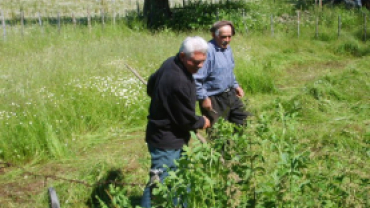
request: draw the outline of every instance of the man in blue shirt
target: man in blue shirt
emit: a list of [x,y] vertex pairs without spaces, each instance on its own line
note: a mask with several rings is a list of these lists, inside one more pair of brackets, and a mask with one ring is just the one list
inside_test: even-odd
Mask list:
[[231,21],[217,21],[211,29],[213,39],[208,42],[208,47],[207,58],[202,67],[197,73],[193,75],[196,84],[197,96],[202,114],[208,117],[213,125],[220,116],[233,123],[240,125],[246,124],[246,118],[252,114],[245,111],[245,107],[240,98],[244,96],[244,92],[236,80],[235,75],[233,70],[235,65],[232,51],[229,45],[233,35],[235,35],[235,30]]

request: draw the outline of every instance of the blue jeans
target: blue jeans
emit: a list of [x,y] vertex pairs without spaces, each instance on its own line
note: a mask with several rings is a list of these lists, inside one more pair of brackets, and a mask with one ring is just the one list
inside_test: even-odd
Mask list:
[[[170,149],[168,150],[164,149],[156,148],[148,144],[148,149],[150,153],[151,157],[151,172],[158,171],[162,173],[159,176],[160,182],[163,182],[164,178],[168,176],[168,172],[176,170],[177,168],[174,162],[174,161],[179,159],[181,157],[182,149]],[[147,186],[144,190],[143,196],[141,200],[141,205],[139,206],[146,208],[150,208],[151,206],[151,194],[152,188],[153,187],[149,186],[150,180]],[[169,168],[164,168],[163,165],[169,166],[167,167]],[[150,176],[151,178],[151,173]]]

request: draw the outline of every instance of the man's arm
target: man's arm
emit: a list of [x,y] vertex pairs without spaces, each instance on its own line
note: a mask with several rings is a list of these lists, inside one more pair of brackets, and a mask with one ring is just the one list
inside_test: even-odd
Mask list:
[[[208,97],[207,95],[207,91],[205,87],[203,85],[204,82],[207,78],[210,66],[211,66],[210,60],[207,58],[207,59],[204,63],[202,68],[199,69],[197,73],[193,74],[193,77],[195,81],[196,87],[197,100],[203,100]],[[209,57],[210,54],[208,52],[207,57]]]
[[212,109],[212,104],[210,99],[208,98],[207,91],[203,84],[206,79],[207,79],[208,75],[209,72],[212,65],[211,60],[211,58],[210,58],[212,54],[208,52],[207,56],[207,60],[205,62],[203,66],[197,73],[193,75],[194,81],[195,79],[197,94],[197,99],[201,104],[203,108],[210,110]]
[[190,131],[191,130],[201,129],[209,127],[209,122],[202,116],[197,116],[195,113],[195,108],[194,104],[190,98],[195,95],[191,95],[190,91],[191,89],[184,86],[180,87],[176,87],[171,95],[167,97],[168,108],[171,121],[177,126]]
[[147,92],[148,96],[152,97],[154,88],[155,88],[155,85],[158,74],[158,70],[150,76],[147,83]]
[[236,95],[240,98],[244,96],[244,92],[242,88],[241,87],[237,87],[236,89],[235,87]]

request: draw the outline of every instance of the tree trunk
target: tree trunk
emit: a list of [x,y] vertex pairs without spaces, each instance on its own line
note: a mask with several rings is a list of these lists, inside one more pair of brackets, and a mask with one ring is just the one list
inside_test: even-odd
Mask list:
[[143,12],[145,17],[147,18],[147,23],[148,27],[157,27],[163,25],[165,19],[170,18],[171,14],[171,13],[169,5],[169,0],[145,0]]

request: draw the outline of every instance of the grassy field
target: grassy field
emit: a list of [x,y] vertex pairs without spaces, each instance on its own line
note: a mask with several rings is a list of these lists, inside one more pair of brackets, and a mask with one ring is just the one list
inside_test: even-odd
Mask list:
[[[42,16],[51,15],[57,16],[56,15],[57,12],[64,16],[70,16],[73,12],[76,17],[82,17],[87,15],[87,10],[89,9],[93,16],[95,14],[100,14],[102,8],[107,14],[107,12],[111,14],[114,12],[118,15],[118,14],[125,15],[127,10],[137,10],[139,6],[139,11],[143,11],[144,0],[64,0],[60,1],[56,0],[2,0],[0,3],[0,10],[3,10],[7,18],[13,18],[20,15],[20,11],[23,10],[24,12],[24,16],[29,18],[36,17],[38,12],[40,12]],[[170,7],[178,7],[182,6],[183,2],[182,0],[169,0]]]
[[[181,42],[186,36],[197,35],[209,40],[210,34],[202,31],[176,32],[169,30],[150,32],[121,24],[116,26],[94,27],[90,33],[88,28],[65,25],[60,33],[52,26],[45,26],[43,33],[36,27],[26,27],[24,37],[16,27],[11,30],[6,41],[0,42],[0,207],[48,207],[47,187],[55,187],[62,207],[105,207],[94,199],[97,194],[108,204],[105,180],[115,180],[119,185],[108,193],[122,207],[129,207],[137,205],[147,179],[149,157],[144,139],[147,111],[149,100],[145,93],[145,87],[126,69],[125,64],[130,65],[146,78],[159,67],[165,59],[176,54]],[[193,171],[181,172],[169,182],[182,187],[175,182],[181,180],[203,188],[189,194],[191,207],[238,207],[285,207],[369,207],[370,182],[370,81],[369,42],[362,42],[360,18],[351,18],[353,11],[338,10],[343,16],[343,21],[356,23],[358,25],[343,28],[342,37],[336,38],[335,26],[326,15],[326,30],[321,28],[319,37],[315,38],[312,28],[302,26],[300,38],[293,30],[277,30],[273,37],[268,31],[237,34],[233,39],[232,46],[236,62],[235,74],[246,93],[248,109],[255,115],[250,121],[245,134],[240,136],[230,136],[230,125],[220,122],[219,141],[230,139],[234,142],[230,147],[231,162],[224,166],[220,165],[217,151],[221,142],[214,141],[202,146],[194,140],[187,150]],[[241,184],[231,178],[235,174],[245,182]],[[184,168],[190,165],[185,161],[181,161]]]
[[26,17],[32,17],[36,16],[36,12],[40,12],[44,14],[51,12],[60,12],[64,15],[69,15],[73,12],[78,16],[82,16],[88,8],[92,12],[99,13],[102,8],[110,12],[114,9],[118,12],[122,12],[126,9],[130,10],[133,9],[137,9],[137,3],[139,3],[139,7],[142,8],[144,0],[135,1],[133,0],[116,1],[104,0],[95,1],[97,0],[80,0],[76,1],[68,0],[59,1],[53,0],[24,0],[20,1],[10,0],[5,0],[0,3],[0,9],[4,10],[7,14],[12,15],[19,13],[20,9],[24,11]]

